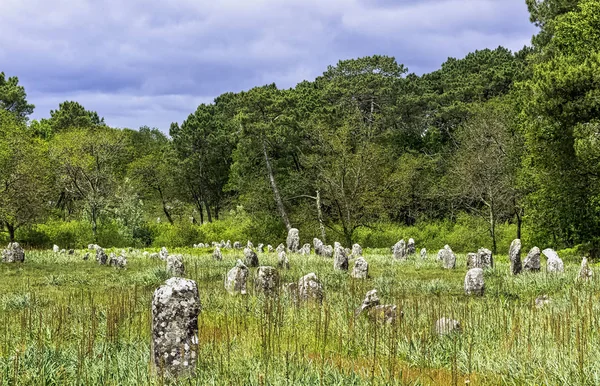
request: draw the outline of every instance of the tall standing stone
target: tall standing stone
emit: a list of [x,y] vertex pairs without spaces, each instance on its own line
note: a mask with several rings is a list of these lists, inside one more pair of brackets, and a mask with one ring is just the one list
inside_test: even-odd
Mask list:
[[443,265],[445,269],[454,269],[456,266],[456,256],[448,245],[446,245],[442,251],[442,259]]
[[297,288],[298,298],[299,300],[304,301],[311,300],[322,301],[323,297],[323,290],[322,285],[319,280],[315,273],[310,273],[299,279]]
[[278,256],[278,267],[282,269],[289,269],[289,261],[287,257],[287,255],[285,251],[281,251]]
[[347,271],[348,269],[348,258],[344,249],[341,245],[337,244],[335,248],[334,253],[334,261],[333,268],[336,270],[343,270]]
[[244,295],[247,291],[247,280],[249,273],[248,269],[241,260],[237,259],[236,266],[229,271],[225,279],[225,288],[231,295],[240,294]]
[[162,247],[159,253],[159,258],[162,260],[166,261],[169,254],[168,255],[168,251],[166,247]]
[[564,266],[563,262],[558,255],[557,252],[550,248],[545,249],[541,252],[547,257],[547,272],[564,272]]
[[245,264],[249,267],[257,267],[259,264],[258,258],[256,253],[252,250],[251,249],[246,247],[244,250],[245,262]]
[[426,248],[422,248],[420,251],[420,255],[421,259],[427,259],[427,252]]
[[467,253],[466,259],[466,263],[467,269],[476,268],[481,268],[480,263],[478,259],[478,255],[475,253]]
[[265,250],[264,245],[265,244],[259,243],[257,247],[257,251],[260,253],[264,253]]
[[241,248],[241,243],[239,241],[235,241],[233,244],[233,248],[236,249],[241,249],[242,247]]
[[493,268],[494,264],[493,256],[492,252],[488,249],[484,248],[480,248],[477,253],[477,258],[479,262],[481,268],[485,269],[489,268]]
[[179,254],[176,254],[167,256],[167,262],[166,269],[168,273],[172,276],[179,277],[183,277],[185,273],[185,268],[183,260],[183,256]]
[[97,248],[96,251],[96,261],[101,265],[106,265],[108,261],[108,256],[103,249],[104,248]]
[[310,244],[306,243],[302,246],[302,247],[299,252],[300,254],[306,256],[310,255],[311,248]]
[[523,270],[531,272],[539,272],[541,269],[541,259],[540,261],[541,252],[538,247],[533,247],[529,252],[523,262]]
[[275,294],[279,286],[280,280],[279,274],[275,268],[270,266],[262,266],[258,268],[255,279],[255,288],[257,292],[262,293],[266,295],[271,295]]
[[213,253],[213,258],[218,261],[222,261],[223,259],[223,258],[220,247],[219,246],[215,246]]
[[152,303],[152,356],[154,364],[159,373],[169,376],[193,376],[197,357],[198,335],[198,316],[201,310],[201,305],[196,281],[175,277],[169,279],[154,292]]
[[55,253],[59,253],[60,251],[60,247],[57,245],[53,245],[53,252]]
[[321,252],[322,256],[330,258],[333,257],[334,250],[332,246],[330,245],[325,245],[321,248]]
[[322,241],[320,239],[316,238],[314,238],[313,241],[313,245],[315,252],[316,255],[322,255],[322,249],[324,245]]
[[521,254],[521,243],[520,239],[515,239],[511,244],[509,250],[510,269],[512,274],[516,275],[520,273],[522,269]]
[[407,244],[406,248],[406,252],[408,256],[410,256],[416,254],[416,251],[415,242],[413,238],[410,238]]
[[579,279],[584,280],[591,279],[593,275],[593,272],[588,263],[587,257],[583,257],[581,264],[580,269],[578,276]]
[[352,247],[352,255],[355,259],[356,258],[362,257],[363,253],[363,251],[362,247],[358,244],[354,244]]
[[397,260],[405,260],[406,258],[406,248],[405,241],[402,239],[393,246],[393,257]]
[[113,253],[111,253],[109,257],[108,264],[109,266],[113,266],[113,267],[122,269],[126,268],[127,264],[127,260],[125,256],[122,254],[118,256],[117,256]]
[[273,246],[269,244],[268,246],[267,244],[267,253],[272,253],[274,250]]
[[466,295],[483,295],[485,290],[484,277],[484,272],[482,268],[473,268],[467,271],[464,282],[464,289]]
[[351,277],[358,279],[364,279],[368,278],[368,264],[366,260],[362,257],[360,257],[355,260],[353,269],[351,273]]
[[254,249],[253,243],[249,240],[247,242],[247,248]]
[[7,248],[3,250],[1,254],[2,256],[2,262],[12,263],[15,262],[24,262],[25,254],[23,248],[16,242],[12,242],[8,244]]
[[295,228],[291,228],[288,233],[287,240],[286,239],[287,245],[287,250],[293,253],[297,253],[300,247],[300,245],[299,230]]
[[278,254],[282,251],[286,251],[286,248],[284,244],[282,243],[280,243],[276,249],[277,254]]

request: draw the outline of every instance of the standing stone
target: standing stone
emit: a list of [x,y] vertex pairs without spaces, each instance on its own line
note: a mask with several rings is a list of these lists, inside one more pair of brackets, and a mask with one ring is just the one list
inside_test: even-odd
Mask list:
[[222,247],[226,249],[232,249],[231,241],[230,240],[226,240],[228,241],[223,244],[222,243]]
[[242,261],[238,259],[235,267],[230,270],[227,274],[225,281],[225,288],[232,296],[239,293],[243,295],[246,294],[246,287],[249,271]]
[[297,287],[298,299],[302,301],[313,300],[322,301],[323,297],[323,289],[321,284],[318,278],[315,273],[310,273],[300,278]]
[[60,251],[60,249],[58,245],[53,245],[53,252],[55,253],[59,253]]
[[376,288],[367,292],[365,297],[360,307],[358,307],[355,311],[355,316],[359,315],[363,312],[380,304],[380,300],[378,296]]
[[314,238],[313,241],[313,245],[315,252],[316,255],[322,255],[322,249],[324,245],[322,241],[320,239],[316,238]]
[[310,244],[307,243],[303,245],[299,252],[302,255],[306,256],[310,255],[311,248]]
[[333,257],[334,249],[331,245],[324,245],[321,250],[322,252],[322,256],[330,258]]
[[274,250],[273,246],[269,244],[268,246],[267,244],[267,251],[268,253],[272,253]]
[[397,260],[405,260],[406,258],[406,250],[405,241],[402,239],[393,246],[393,257]]
[[289,261],[287,257],[287,255],[285,251],[280,251],[278,257],[278,267],[282,269],[289,269]]
[[485,269],[489,268],[493,268],[494,264],[492,252],[488,249],[484,248],[480,248],[477,253],[477,259],[479,263],[481,268]]
[[109,266],[114,266],[112,267],[123,269],[127,266],[127,262],[126,258],[122,255],[117,256],[113,253],[111,253],[110,256],[108,263]]
[[168,376],[193,376],[196,364],[198,339],[197,335],[198,329],[198,315],[201,310],[201,305],[196,281],[175,277],[167,280],[164,285],[158,288],[154,293],[152,304],[152,354],[154,365],[159,372]]
[[531,272],[539,272],[541,269],[541,262],[540,257],[541,253],[539,247],[533,247],[529,252],[526,257],[523,263],[523,270]]
[[473,268],[467,271],[464,282],[464,289],[466,295],[483,295],[485,287],[484,280],[484,272],[482,268]]
[[348,269],[348,258],[344,249],[342,246],[338,244],[335,248],[334,253],[334,261],[333,268],[336,270],[342,270],[347,271]]
[[416,251],[415,242],[413,238],[410,238],[407,244],[406,249],[406,254],[410,256],[416,254]]
[[445,249],[440,249],[437,254],[437,260],[439,261],[443,261],[443,257],[445,252]]
[[356,258],[362,257],[363,253],[363,251],[362,247],[358,244],[354,244],[352,247],[352,255],[355,259]]
[[280,243],[276,249],[276,251],[278,254],[282,251],[286,251],[285,245],[282,243]]
[[422,248],[420,251],[420,255],[421,259],[427,259],[427,252],[426,248]]
[[265,244],[260,243],[262,244],[258,244],[257,249],[258,252],[260,253],[264,253],[265,250],[264,245]]
[[476,268],[481,268],[478,259],[478,255],[475,253],[467,253],[466,261],[467,269]]
[[15,262],[24,262],[25,254],[23,248],[16,242],[12,242],[8,244],[7,248],[3,250],[1,254],[2,258],[2,262],[12,263]]
[[108,260],[108,257],[103,248],[97,248],[96,251],[96,261],[101,265],[106,265]]
[[241,243],[239,241],[235,241],[233,244],[233,249],[241,249]]
[[254,249],[253,243],[252,242],[248,240],[247,243],[247,248]]
[[557,253],[552,249],[549,248],[542,251],[542,252],[547,258],[547,272],[564,272],[564,266],[563,262],[559,257]]
[[179,254],[169,255],[167,258],[167,262],[166,269],[168,273],[172,276],[177,277],[183,277],[185,273],[185,268],[183,260],[183,256]]
[[441,336],[447,335],[458,332],[461,332],[461,326],[459,321],[455,320],[449,318],[443,317],[437,320],[435,324],[435,333]]
[[584,280],[591,279],[592,275],[593,277],[593,272],[588,263],[587,257],[583,257],[581,264],[580,270],[578,276],[579,279]]
[[258,258],[256,253],[249,248],[245,248],[244,251],[245,260],[245,264],[249,267],[257,267],[259,264]]
[[287,245],[287,250],[293,253],[295,253],[299,251],[300,245],[299,230],[295,228],[291,228],[288,233],[287,240],[286,239]]
[[223,259],[223,258],[220,247],[219,246],[215,246],[213,253],[213,258],[218,261],[222,261]]
[[351,277],[358,279],[364,279],[368,278],[368,264],[367,262],[364,258],[360,257],[355,260],[353,269],[351,273]]
[[448,245],[445,245],[444,249],[442,251],[442,259],[443,265],[445,269],[454,269],[456,266],[456,256]]
[[168,256],[168,251],[166,247],[162,247],[159,253],[159,258],[162,260],[166,261]]
[[275,294],[279,286],[280,280],[279,275],[277,271],[274,267],[268,266],[262,266],[258,268],[255,279],[255,288],[257,292],[262,293],[266,295],[271,295]]
[[522,269],[521,254],[521,243],[520,239],[515,239],[511,244],[509,250],[510,269],[512,274],[516,275],[520,273]]

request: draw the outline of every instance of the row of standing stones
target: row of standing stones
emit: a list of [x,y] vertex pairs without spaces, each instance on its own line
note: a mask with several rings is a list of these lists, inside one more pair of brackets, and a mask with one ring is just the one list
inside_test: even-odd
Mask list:
[[[164,246],[158,254],[144,254],[166,261],[166,269],[171,277],[154,292],[152,303],[152,353],[154,365],[157,371],[168,376],[183,376],[192,375],[196,363],[198,340],[198,317],[202,308],[196,281],[183,278],[185,270],[182,254],[170,254]],[[255,293],[266,296],[277,296],[281,292],[285,293],[297,304],[304,302],[322,302],[324,297],[323,286],[315,273],[310,273],[300,278],[297,282],[281,284],[278,269],[289,269],[288,253],[311,254],[311,244],[300,245],[299,231],[291,228],[287,240],[287,249],[282,243],[277,247],[278,267],[260,266],[258,257],[250,241],[244,249],[244,263],[239,259],[225,277],[224,286],[230,295],[247,294],[247,280],[250,274],[249,267],[258,267],[254,279]],[[540,254],[547,256],[547,272],[564,272],[564,264],[555,251],[548,249],[541,252],[537,247],[532,248],[523,262],[521,262],[521,242],[517,239],[512,242],[509,249],[510,271],[515,275],[524,271],[537,272],[541,269]],[[362,256],[362,248],[356,243],[350,251],[336,242],[333,247],[325,245],[316,237],[313,241],[315,253],[321,256],[333,258],[333,268],[337,270],[348,270],[348,258],[356,258],[351,276],[358,279],[368,279],[368,263]],[[494,266],[492,251],[482,248],[477,253],[467,253],[467,271],[464,283],[464,290],[466,295],[484,295],[484,270]],[[360,307],[356,309],[355,316],[366,315],[372,320],[393,323],[404,314],[395,305],[381,304],[377,290],[373,289],[367,293]],[[97,262],[101,265],[111,265],[121,269],[127,265],[124,251],[118,256],[112,254],[108,256],[100,246],[93,244],[88,246],[88,250],[95,250]],[[461,331],[460,321],[443,317],[434,322],[434,330],[439,335],[445,335]],[[393,257],[398,260],[405,260],[416,253],[414,240],[410,239],[407,244],[402,239],[392,249]],[[23,262],[25,255],[23,248],[17,243],[11,243],[2,252],[2,262]],[[456,269],[456,256],[447,244],[437,255],[445,269]],[[590,278],[593,273],[584,257],[578,277],[582,279]],[[221,245],[214,243],[213,258],[222,261]],[[423,248],[420,252],[421,259],[427,258],[427,251]],[[537,301],[542,305],[549,300],[545,298]],[[54,251],[58,253],[66,253],[55,246]],[[260,244],[258,250],[263,253],[264,247]],[[234,248],[242,249],[236,241]],[[268,245],[267,250],[272,253],[273,248]],[[89,259],[89,252],[83,259]],[[227,249],[227,243],[222,242]]]

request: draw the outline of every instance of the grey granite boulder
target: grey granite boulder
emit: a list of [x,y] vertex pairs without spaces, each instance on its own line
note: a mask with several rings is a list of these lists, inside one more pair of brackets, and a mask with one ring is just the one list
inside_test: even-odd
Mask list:
[[297,253],[300,247],[300,245],[299,230],[295,228],[291,228],[288,232],[288,235],[286,240],[287,246],[287,250],[293,253]]
[[249,267],[256,267],[259,265],[259,261],[256,253],[251,249],[246,247],[244,250],[245,264]]
[[334,259],[333,268],[336,270],[343,270],[347,271],[348,269],[348,258],[345,250],[342,246],[338,244],[335,248],[334,253]]
[[225,279],[225,288],[231,295],[240,294],[246,294],[247,290],[247,280],[249,273],[248,269],[241,260],[237,259],[236,266],[229,271]]
[[265,294],[266,295],[274,295],[277,291],[279,286],[280,280],[279,274],[275,268],[270,266],[262,266],[257,269],[254,285],[255,285],[256,292]]
[[511,242],[509,249],[510,270],[513,275],[517,275],[522,271],[521,252],[521,243],[520,239],[516,239]]
[[484,277],[484,272],[482,268],[473,268],[468,270],[465,276],[464,285],[465,295],[483,295],[485,290]]
[[323,300],[323,288],[321,283],[315,273],[310,273],[299,279],[297,287],[297,292],[298,300],[302,301],[306,301],[313,300],[320,302]]
[[399,260],[405,260],[406,258],[406,247],[405,242],[403,239],[399,241],[393,246],[392,251],[394,259]]
[[221,250],[219,246],[215,246],[214,249],[212,256],[214,260],[221,261],[223,260],[223,258]]
[[368,277],[368,264],[366,260],[362,257],[358,257],[354,262],[354,266],[352,271],[351,274],[352,277],[358,279],[367,279]]
[[101,265],[106,265],[108,261],[108,256],[103,249],[104,248],[97,248],[96,251],[96,261]]
[[541,250],[537,247],[533,247],[529,252],[523,262],[523,270],[530,272],[539,272],[541,269]]
[[11,263],[18,262],[23,263],[25,258],[25,253],[23,249],[18,242],[12,242],[8,244],[6,249],[2,250],[1,257],[2,255],[2,262]]
[[183,256],[180,254],[176,254],[172,255],[168,255],[167,260],[166,269],[169,275],[176,277],[183,277],[185,274],[185,268],[183,260]]
[[548,248],[544,250],[541,253],[547,257],[547,272],[557,273],[564,272],[564,264],[558,255],[553,249]]

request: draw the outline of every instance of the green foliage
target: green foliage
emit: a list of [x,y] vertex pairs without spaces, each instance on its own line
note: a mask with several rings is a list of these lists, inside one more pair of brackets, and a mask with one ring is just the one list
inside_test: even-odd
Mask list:
[[28,115],[32,114],[35,106],[33,104],[29,104],[26,99],[27,96],[24,87],[18,85],[18,78],[15,76],[7,78],[4,72],[0,72],[0,110],[8,111],[16,117],[19,121],[24,122],[28,120]]

